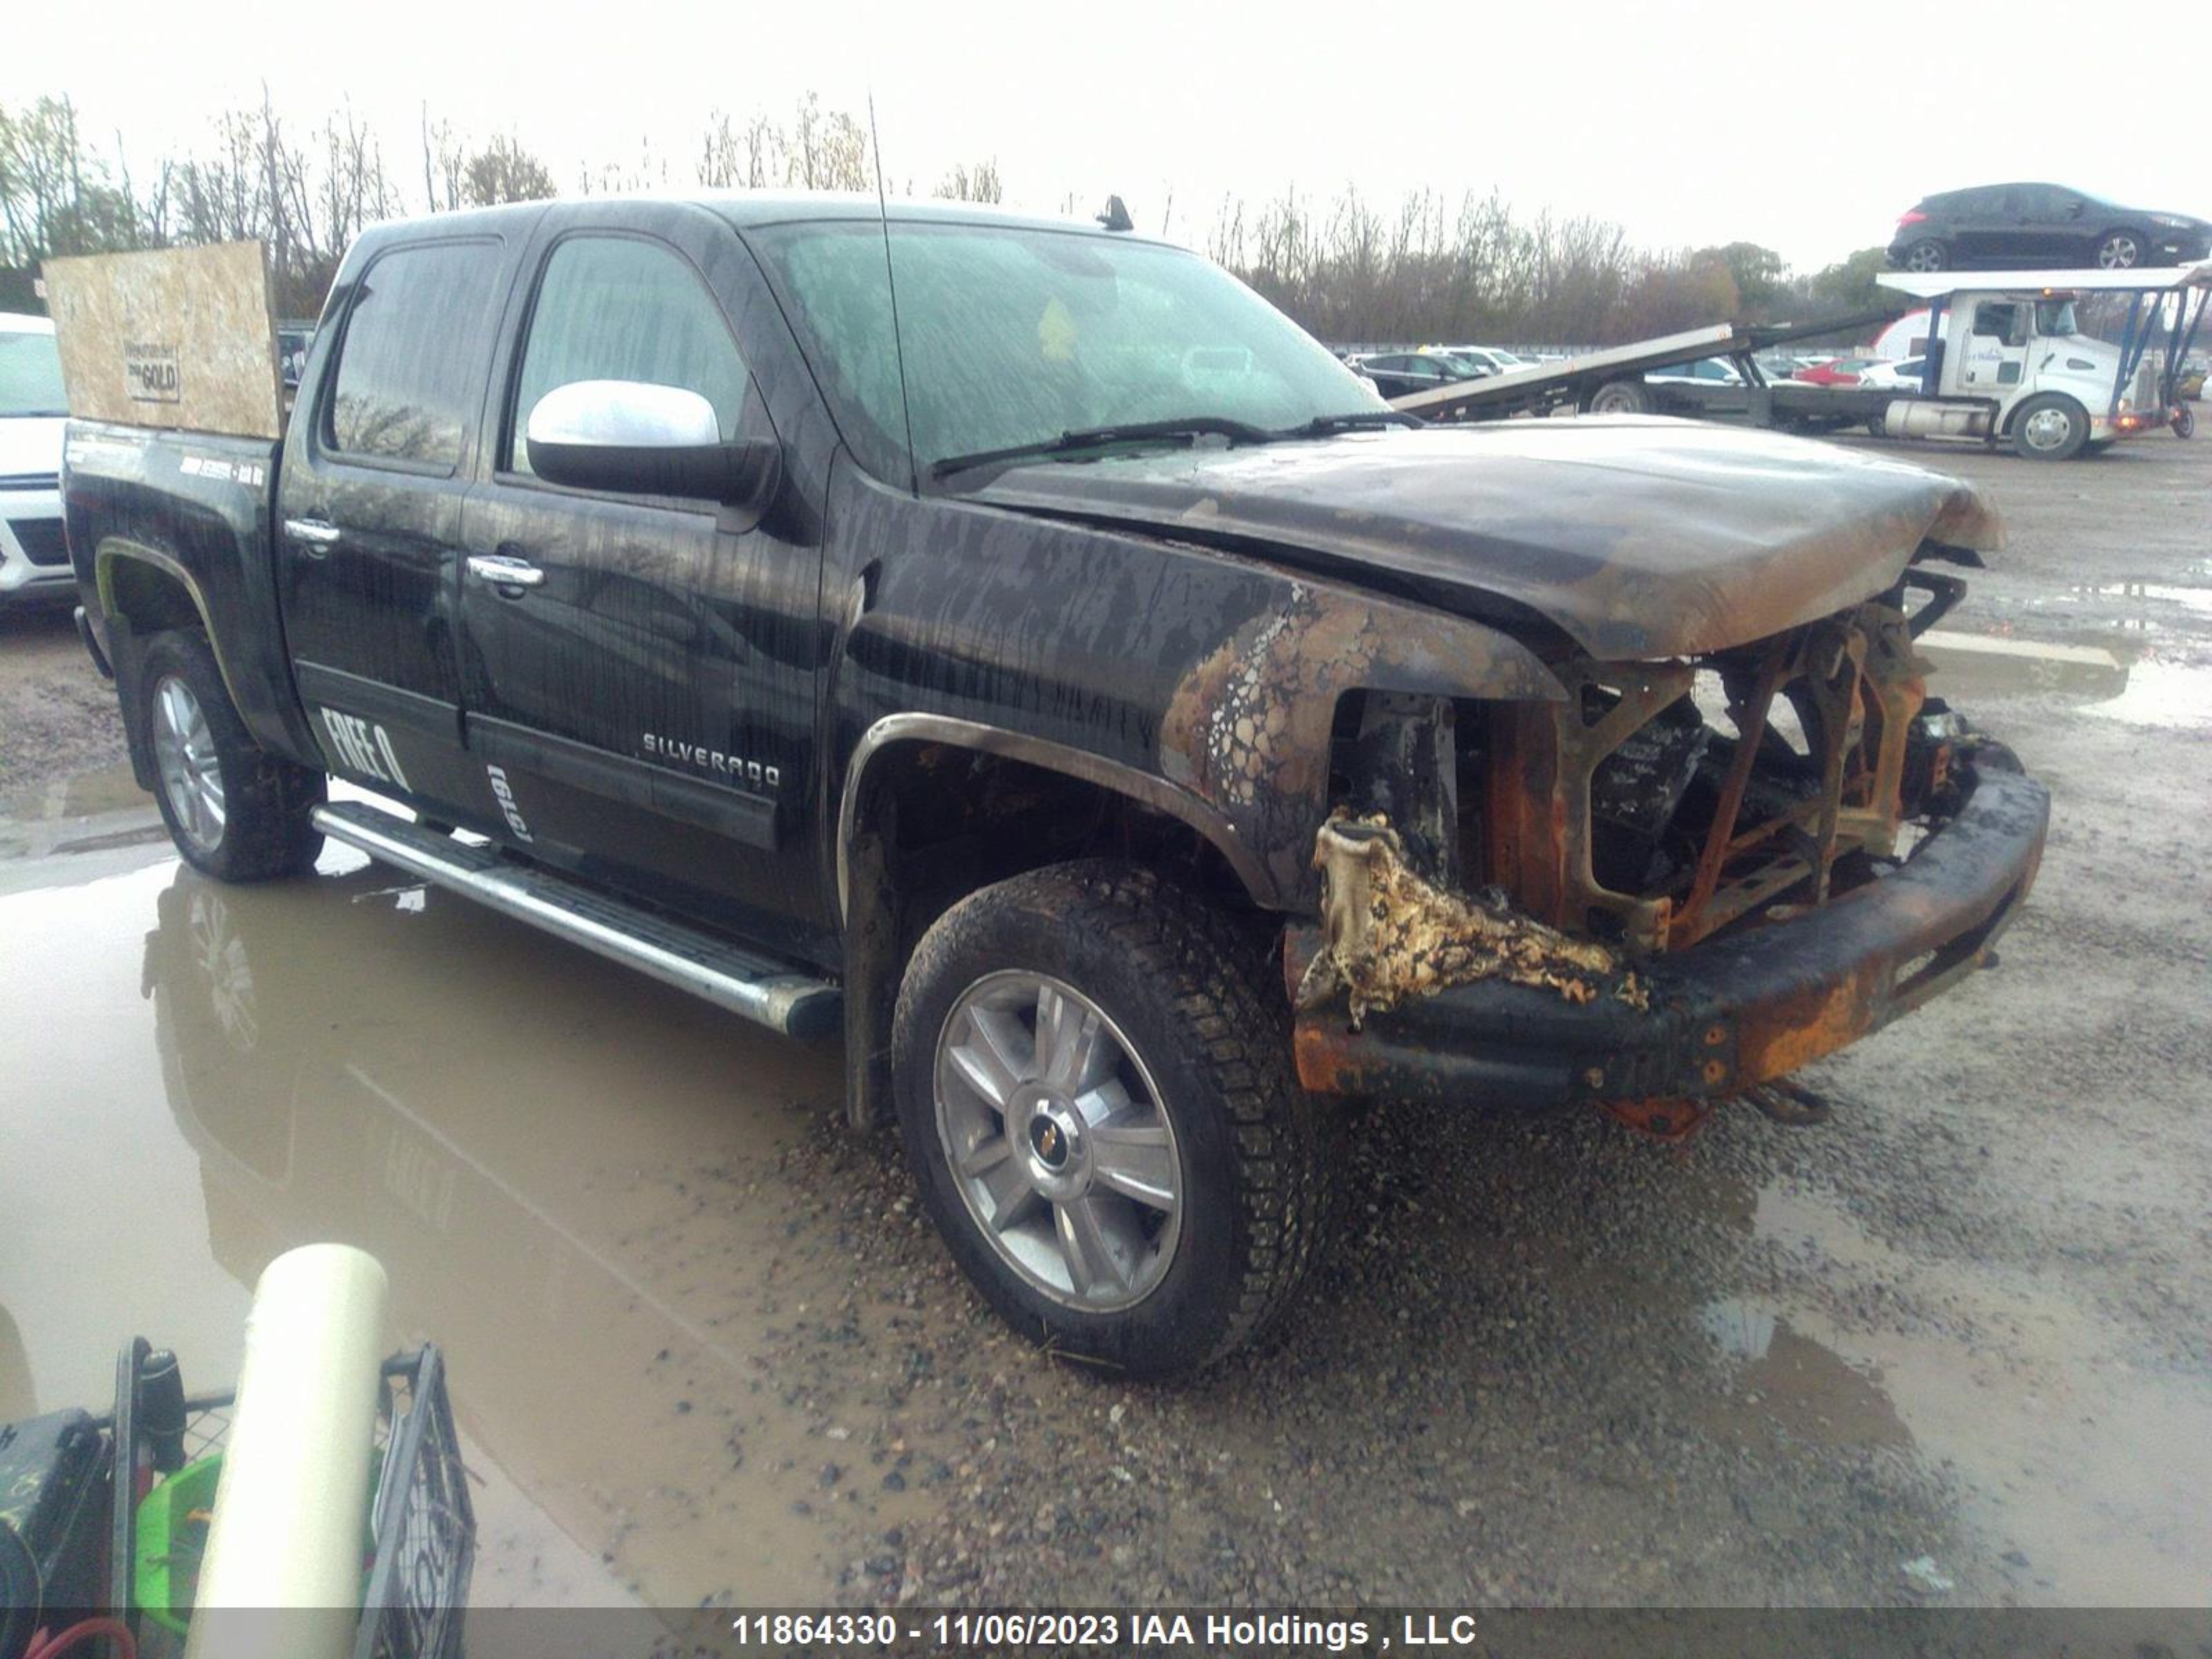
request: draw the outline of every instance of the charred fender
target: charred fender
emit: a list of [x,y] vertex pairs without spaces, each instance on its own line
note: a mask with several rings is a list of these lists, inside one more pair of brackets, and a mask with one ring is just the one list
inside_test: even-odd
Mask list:
[[1340,697],[1354,690],[1518,702],[1557,702],[1566,695],[1561,684],[1525,646],[1492,629],[1442,613],[1311,581],[1286,580],[1280,605],[1252,617],[1193,666],[1177,688],[1160,729],[1161,775],[1217,808],[1260,856],[1277,888],[1308,909],[1316,893],[1310,836],[1328,813],[1330,739]]

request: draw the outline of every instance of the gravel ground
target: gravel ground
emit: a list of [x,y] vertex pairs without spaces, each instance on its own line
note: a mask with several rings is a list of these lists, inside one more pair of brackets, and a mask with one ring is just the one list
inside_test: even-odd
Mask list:
[[[465,1419],[611,1583],[652,1600],[963,1603],[2203,1604],[2212,1583],[2203,1493],[2212,1486],[2212,1030],[2205,1012],[2212,726],[2212,447],[2160,436],[2074,466],[1878,445],[1984,482],[2014,532],[1950,628],[2112,652],[2120,663],[2094,691],[2033,665],[1961,658],[1941,684],[2053,785],[2057,811],[2040,885],[1993,971],[1808,1075],[1837,1104],[1832,1123],[1795,1130],[1729,1109],[1684,1147],[1661,1147],[1595,1115],[1532,1121],[1400,1107],[1372,1112],[1352,1140],[1351,1227],[1280,1337],[1189,1385],[1145,1388],[1064,1367],[1006,1334],[959,1278],[915,1207],[893,1139],[856,1140],[835,1126],[835,1063],[722,1031],[692,1005],[509,939],[503,924],[367,885],[238,900],[242,924],[301,930],[327,963],[345,939],[395,942],[356,985],[331,973],[291,1024],[330,1053],[276,1071],[283,1109],[378,1090],[465,1153],[459,1180],[490,1172],[467,1249],[544,1254],[605,1299],[564,1304],[593,1380],[634,1433],[653,1498],[603,1502],[471,1387],[528,1395],[538,1377],[493,1382],[484,1346],[529,1307],[519,1288],[480,1332],[450,1328]],[[63,618],[0,621],[0,793],[19,802],[121,755],[113,714]],[[712,1155],[672,1107],[610,1148],[588,1067],[629,1048],[705,1102],[733,1075],[769,1130],[715,1123]],[[221,1265],[243,1280],[283,1237],[311,1236],[322,1180],[309,1146],[250,1227],[227,1220]],[[732,1581],[714,1559],[726,1528],[805,1540],[803,1565]],[[490,1537],[478,1581],[518,1601],[554,1593],[539,1555]],[[452,1009],[489,1006],[544,1031],[489,1059]],[[665,1307],[744,1356],[718,1370],[649,1322]],[[532,1090],[533,1133],[510,1134],[484,1105],[501,1088]],[[146,936],[135,888],[112,897],[118,955]],[[425,1304],[456,1328],[493,1304],[434,1286]],[[214,1099],[217,1048],[168,1066]],[[210,1234],[224,1170],[204,1151]],[[443,1257],[428,1251],[398,1277],[434,1282]],[[137,997],[137,960],[116,967],[117,998]],[[397,929],[445,929],[431,957]],[[620,1489],[619,1445],[592,1480]]]
[[93,671],[68,609],[45,604],[0,610],[0,799],[14,800],[37,785],[111,764],[125,757],[124,735],[112,688]]

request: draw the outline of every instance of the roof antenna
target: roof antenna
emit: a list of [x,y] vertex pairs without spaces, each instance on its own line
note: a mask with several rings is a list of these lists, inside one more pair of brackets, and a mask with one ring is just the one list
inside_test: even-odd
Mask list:
[[1109,194],[1103,211],[1095,216],[1097,222],[1110,233],[1127,232],[1134,229],[1134,222],[1119,195]]
[[915,463],[910,410],[896,292],[896,284],[879,140],[872,89],[867,94],[870,137],[878,198],[879,222],[882,229],[886,270],[886,281],[891,318],[895,360],[897,368],[907,453],[908,460],[910,492],[919,494],[919,474]]

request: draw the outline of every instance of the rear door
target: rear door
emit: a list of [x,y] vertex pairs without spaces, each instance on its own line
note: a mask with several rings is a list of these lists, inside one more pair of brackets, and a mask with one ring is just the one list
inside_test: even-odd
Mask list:
[[1949,199],[1954,242],[1960,264],[1973,267],[2002,264],[2016,258],[2012,248],[2018,225],[2010,203],[2012,186],[1988,186],[1955,192]]
[[[459,611],[462,674],[471,750],[491,771],[509,840],[539,857],[763,937],[820,914],[819,860],[807,836],[817,693],[820,547],[790,538],[773,510],[757,524],[708,503],[565,488],[533,476],[526,447],[529,411],[547,392],[581,380],[623,380],[677,386],[701,393],[715,409],[724,436],[775,437],[729,317],[766,311],[758,273],[726,228],[704,216],[638,215],[631,229],[613,208],[595,213],[592,228],[550,231],[531,252],[527,309],[499,375],[487,479],[469,505]],[[520,567],[531,586],[501,579]]]
[[497,238],[463,236],[394,244],[379,251],[337,301],[336,359],[319,380],[316,406],[292,425],[280,478],[279,562],[284,622],[297,684],[330,769],[380,791],[437,808],[468,799],[477,787],[463,751],[453,623],[465,503],[477,420],[505,288],[507,252]]
[[2018,252],[2022,261],[2035,266],[2057,268],[2075,264],[2075,251],[2081,234],[2081,222],[2073,212],[2081,201],[2078,196],[2050,185],[2022,185],[2013,187],[2014,205],[2017,215]]

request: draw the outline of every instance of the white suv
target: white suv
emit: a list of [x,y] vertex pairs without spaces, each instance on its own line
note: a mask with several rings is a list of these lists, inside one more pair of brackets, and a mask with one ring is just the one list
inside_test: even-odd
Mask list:
[[73,592],[74,581],[64,538],[59,481],[66,411],[59,358],[52,324],[40,317],[0,313],[0,605],[11,604],[41,593],[61,597]]

